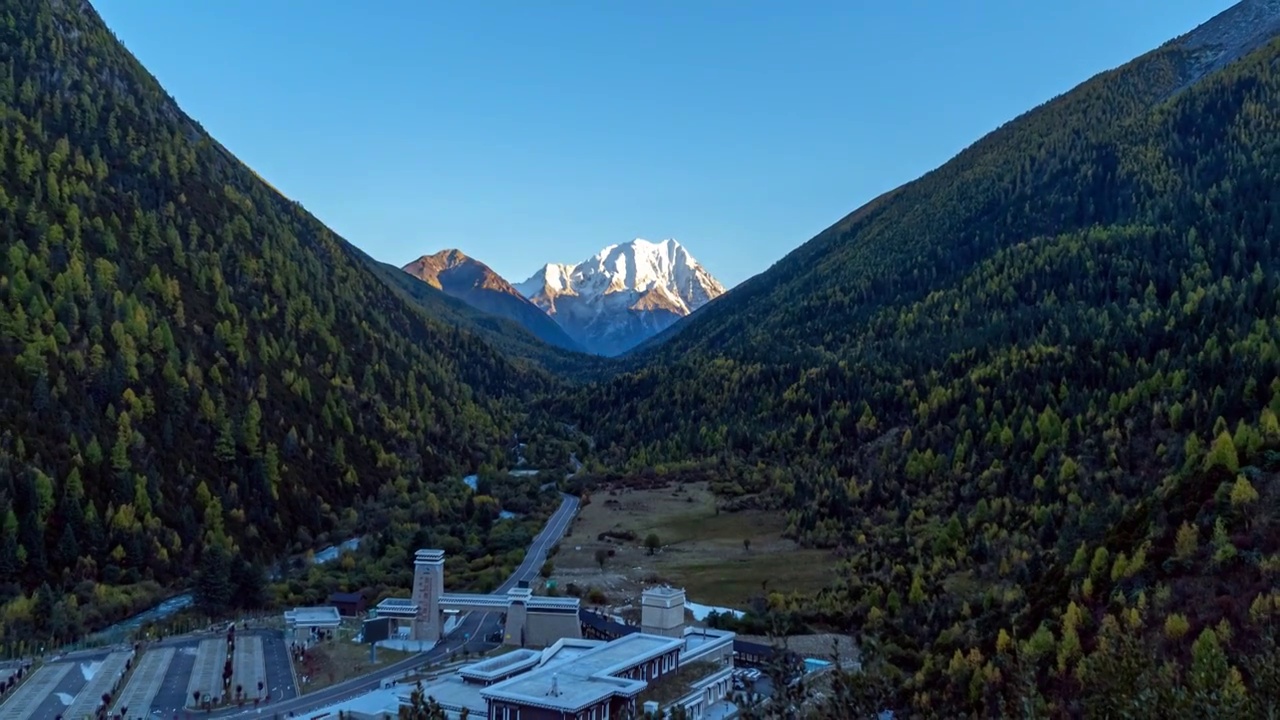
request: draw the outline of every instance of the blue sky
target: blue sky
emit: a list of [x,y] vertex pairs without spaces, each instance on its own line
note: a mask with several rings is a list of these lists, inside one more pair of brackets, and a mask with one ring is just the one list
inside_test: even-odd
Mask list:
[[1000,123],[1191,28],[1232,4],[1229,0],[980,0],[884,0],[538,0],[457,2],[450,0],[218,0],[214,2],[96,0],[95,5],[117,35],[193,117],[256,171],[378,260],[401,264],[444,247],[459,247],[516,283],[547,262],[578,262],[607,245],[635,238],[676,237],[728,286],[756,274],[862,203],[937,166]]

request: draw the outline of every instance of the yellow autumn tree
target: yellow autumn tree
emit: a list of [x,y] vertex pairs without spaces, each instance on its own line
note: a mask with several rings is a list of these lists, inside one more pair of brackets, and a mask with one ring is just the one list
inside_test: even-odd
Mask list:
[[1233,438],[1229,432],[1224,430],[1216,436],[1202,466],[1205,471],[1210,470],[1216,467],[1222,467],[1234,473],[1239,469],[1239,462],[1237,450]]

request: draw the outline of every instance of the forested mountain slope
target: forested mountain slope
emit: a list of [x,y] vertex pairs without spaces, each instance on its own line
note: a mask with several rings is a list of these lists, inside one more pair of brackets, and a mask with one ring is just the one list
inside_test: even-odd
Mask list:
[[1280,30],[1280,9],[1276,0],[1245,0],[1190,33],[1115,70],[1107,72],[1001,126],[935,170],[864,205],[754,278],[749,279],[690,323],[682,323],[658,352],[664,359],[678,358],[693,347],[756,360],[808,362],[803,356],[811,346],[836,351],[856,342],[862,331],[859,323],[874,306],[917,298],[1001,248],[1034,236],[1113,222],[1149,211],[1167,190],[1139,166],[1116,154],[1114,144],[1128,134],[1134,119],[1238,53],[1267,40]]
[[[1201,31],[1096,79],[994,131],[941,168],[870,203],[695,317],[647,355],[644,367],[583,391],[561,405],[593,433],[607,461],[634,467],[702,459],[734,502],[776,505],[789,513],[789,533],[806,543],[833,549],[833,589],[815,598],[769,595],[769,615],[855,628],[861,637],[881,636],[895,672],[895,701],[926,715],[1021,714],[1020,703],[1046,702],[1070,717],[1126,699],[1131,716],[1204,717],[1206,707],[1234,708],[1240,718],[1276,698],[1274,677],[1257,668],[1277,658],[1269,640],[1280,561],[1280,272],[1280,44],[1272,42],[1203,78],[1197,75],[1225,55],[1198,43]],[[1262,17],[1247,30],[1274,28],[1275,3],[1248,2]],[[1257,47],[1257,38],[1237,38],[1234,47]]]
[[369,257],[368,262],[380,278],[434,318],[450,325],[476,334],[517,364],[528,363],[551,372],[558,378],[569,380],[584,380],[607,376],[614,366],[610,359],[565,348],[542,341],[528,328],[509,318],[486,312],[459,298],[451,296],[389,263],[381,263]]
[[549,374],[509,360],[469,331],[435,320],[376,276],[358,251],[260,180],[203,132],[119,44],[84,0],[3,3],[0,27],[0,305],[0,600],[48,583],[34,605],[10,605],[0,635],[32,631],[63,639],[119,608],[93,584],[186,580],[194,566],[231,582],[218,591],[231,603],[235,584],[259,584],[238,559],[262,561],[295,544],[304,548],[338,522],[357,524],[352,507],[385,491],[414,498],[419,516],[438,520],[431,532],[465,536],[474,509],[460,483],[436,486],[444,475],[502,462],[522,401],[556,387]]
[[510,320],[546,344],[565,350],[581,352],[581,349],[547,313],[527,299],[507,281],[482,262],[469,257],[454,248],[429,255],[424,255],[401,268],[405,273],[452,297],[456,298],[485,313]]

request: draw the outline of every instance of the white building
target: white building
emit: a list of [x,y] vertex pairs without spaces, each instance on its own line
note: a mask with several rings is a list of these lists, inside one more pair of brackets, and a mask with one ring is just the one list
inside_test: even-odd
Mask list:
[[[708,718],[722,711],[732,690],[734,666],[734,633],[726,631],[683,627],[684,591],[665,587],[644,592],[645,608],[652,608],[639,632],[610,640],[563,638],[543,650],[519,649],[466,666],[423,684],[423,692],[456,719],[465,708],[470,718],[498,720],[537,720],[544,718],[583,720],[609,720],[625,709],[664,713],[677,706],[683,707],[690,718]],[[336,717],[339,711],[356,720],[394,718],[400,704],[408,702],[415,686],[406,684],[384,689],[307,715],[311,718]]]

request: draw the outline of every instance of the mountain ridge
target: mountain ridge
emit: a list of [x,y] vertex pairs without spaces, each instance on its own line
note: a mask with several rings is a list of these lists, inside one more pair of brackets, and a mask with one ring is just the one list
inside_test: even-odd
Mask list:
[[484,312],[515,321],[545,343],[566,350],[581,351],[579,344],[570,338],[548,314],[524,296],[504,278],[483,262],[469,256],[457,249],[445,249],[430,255],[424,255],[402,267],[404,272]]
[[[1280,517],[1268,510],[1264,528],[1244,507],[1280,504],[1280,287],[1272,270],[1280,260],[1274,177],[1280,174],[1280,4],[1249,0],[1191,31],[1006,122],[935,169],[860,206],[776,263],[630,356],[625,370],[581,390],[559,404],[606,450],[601,463],[642,475],[654,466],[706,471],[725,507],[779,509],[787,514],[786,537],[833,552],[833,586],[809,598],[769,592],[743,633],[806,624],[857,628],[873,647],[902,714],[1005,717],[1035,706],[1072,718],[1093,712],[1174,717],[1206,716],[1234,692],[1240,707],[1275,707],[1275,687],[1258,668],[1276,657],[1274,640],[1261,635],[1280,557]],[[1245,678],[1237,691],[1226,677],[1187,679],[1212,645],[1216,662]]]
[[[923,243],[919,239],[942,236],[951,228],[932,226],[921,217],[904,215],[900,209],[936,193],[936,201],[955,208],[966,202],[965,213],[993,212],[987,205],[1007,211],[1013,206],[993,191],[979,197],[967,187],[990,187],[988,180],[1000,170],[989,162],[990,147],[1014,139],[1026,156],[1023,182],[1054,170],[1041,162],[1052,145],[1071,141],[1045,117],[1068,105],[1066,112],[1079,114],[1084,125],[1111,123],[1169,99],[1228,62],[1270,41],[1280,30],[1280,0],[1242,0],[1194,28],[1119,67],[1096,74],[1075,87],[997,126],[941,165],[864,203],[777,261],[771,268],[740,283],[729,298],[698,315],[703,326],[688,334],[694,323],[685,323],[663,337],[671,342],[648,343],[649,350],[675,358],[691,345],[771,347],[764,330],[745,326],[708,331],[706,324],[737,307],[756,305],[763,311],[779,302],[778,292],[795,292],[807,283],[817,287],[834,281],[837,271],[848,275],[842,280],[856,283],[858,295],[888,294],[905,283],[879,260],[869,260],[877,252],[924,269],[939,263],[970,262],[977,254],[982,236],[962,239],[950,256],[913,257],[909,254]],[[1096,98],[1104,86],[1118,104],[1116,108],[1099,108]],[[794,308],[796,317],[804,317],[812,308]],[[1211,62],[1197,62],[1207,51],[1211,54]],[[894,227],[909,227],[915,232],[895,232]],[[848,318],[843,327],[854,327],[855,318]],[[1036,230],[1046,232],[1055,229],[1046,224]],[[857,304],[841,304],[842,313]],[[1074,212],[1075,208],[1059,208],[1060,213]]]
[[619,355],[661,332],[723,294],[726,290],[678,241],[669,238],[658,242],[637,238],[629,242],[609,245],[591,257],[575,265],[549,263],[514,287],[552,317],[582,346],[604,355]]
[[[0,220],[10,233],[0,270],[0,600],[5,636],[62,644],[84,636],[85,626],[142,609],[141,594],[195,580],[202,608],[215,617],[263,600],[263,559],[365,531],[387,566],[427,545],[454,554],[449,580],[495,586],[528,530],[452,478],[466,471],[497,472],[518,452],[545,469],[581,453],[589,467],[565,483],[589,492],[595,469],[632,473],[648,485],[694,467],[718,496],[714,514],[755,507],[784,514],[784,536],[831,552],[831,587],[810,597],[763,582],[741,623],[752,635],[785,628],[858,629],[863,671],[852,684],[832,683],[833,718],[891,708],[899,715],[1249,717],[1280,705],[1274,621],[1280,610],[1280,282],[1280,193],[1280,43],[1274,40],[1206,75],[1202,70],[1270,32],[1271,4],[1250,0],[1195,39],[1224,49],[1211,57],[1175,43],[1102,75],[991,133],[936,170],[863,206],[738,290],[699,306],[630,371],[572,390],[534,362],[496,342],[512,321],[485,314],[392,266],[377,263],[254,175],[190,122],[82,2],[9,3],[0,31]],[[551,300],[619,296],[623,310],[676,307],[691,288],[609,246],[582,273],[543,269],[541,287],[567,291]],[[408,581],[404,564],[366,585],[377,594]],[[891,688],[874,698],[849,698],[879,681]],[[312,572],[309,596],[330,591]]]
[[[335,533],[348,537],[420,503],[416,517],[436,517],[421,542],[456,543],[450,532],[466,532],[492,550],[493,530],[468,511],[469,494],[445,478],[508,461],[508,441],[529,415],[524,405],[560,384],[550,371],[499,352],[463,314],[441,317],[371,272],[368,257],[264,181],[203,131],[114,36],[87,1],[5,3],[7,22],[0,24],[0,111],[0,217],[11,232],[0,261],[0,455],[0,607],[7,637],[41,637],[62,643],[144,607],[165,589],[198,579],[199,603],[211,614],[264,603],[265,564],[286,553],[302,553]],[[546,432],[522,432],[530,456],[548,450]],[[53,609],[32,614],[22,608],[33,597]],[[410,543],[393,532],[379,542]]]

